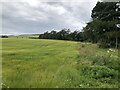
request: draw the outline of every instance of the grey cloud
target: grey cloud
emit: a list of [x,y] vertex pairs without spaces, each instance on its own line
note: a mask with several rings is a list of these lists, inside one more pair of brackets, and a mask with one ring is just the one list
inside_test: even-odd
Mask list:
[[37,4],[31,5],[30,3],[24,2],[16,2],[12,3],[8,2],[4,2],[3,5],[2,9],[3,9],[2,17],[3,21],[3,32],[1,33],[8,34],[14,34],[31,33],[42,33],[46,31],[51,31],[52,29],[59,30],[63,28],[69,28],[72,30],[78,30],[82,29],[82,27],[86,25],[84,24],[90,20],[90,14],[92,9],[95,5],[97,1],[95,2],[40,2],[36,5]]

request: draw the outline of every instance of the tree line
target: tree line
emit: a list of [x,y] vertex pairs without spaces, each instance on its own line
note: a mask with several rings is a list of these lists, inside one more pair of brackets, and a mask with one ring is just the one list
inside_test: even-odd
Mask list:
[[4,35],[0,36],[2,38],[8,38],[8,36],[7,35]]
[[83,34],[84,36],[83,32],[77,31],[71,32],[70,29],[67,29],[65,28],[60,31],[58,33],[57,31],[45,32],[44,34],[40,34],[39,37],[39,39],[51,39],[62,40],[66,40],[79,41],[84,41],[84,37]]
[[120,41],[120,25],[119,21],[120,17],[120,2],[97,2],[96,6],[93,9],[91,15],[92,19],[91,21],[87,23],[86,28],[85,26],[81,32],[79,31],[70,32],[70,29],[62,29],[61,31],[57,32],[56,31],[46,32],[44,34],[40,34],[39,37],[41,39],[52,39],[65,40],[82,41],[86,41],[94,43],[98,43],[99,47],[106,47],[104,48],[110,47],[114,47],[118,48],[118,45]]

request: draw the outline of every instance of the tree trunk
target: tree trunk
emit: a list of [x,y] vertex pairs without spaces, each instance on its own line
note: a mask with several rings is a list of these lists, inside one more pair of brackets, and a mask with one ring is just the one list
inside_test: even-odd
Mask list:
[[116,35],[116,47],[115,47],[117,50],[118,46],[118,37]]

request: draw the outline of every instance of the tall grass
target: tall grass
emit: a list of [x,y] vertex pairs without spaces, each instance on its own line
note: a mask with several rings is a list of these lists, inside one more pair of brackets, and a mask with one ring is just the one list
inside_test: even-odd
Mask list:
[[24,88],[28,87],[33,88],[41,87],[44,88],[48,88],[46,87],[53,88],[60,88],[58,87],[65,88],[69,88],[67,87],[76,88],[81,88],[88,87],[86,88],[95,87],[118,87],[118,81],[117,83],[118,77],[118,68],[117,66],[118,62],[117,58],[118,58],[117,54],[117,50],[108,52],[106,52],[110,49],[99,49],[95,44],[85,43],[80,43],[68,41],[52,40],[43,40],[31,39],[9,38],[7,39],[2,39],[3,41],[2,55],[3,54],[2,66],[3,84],[2,82],[3,87],[14,88],[20,88],[18,87]]

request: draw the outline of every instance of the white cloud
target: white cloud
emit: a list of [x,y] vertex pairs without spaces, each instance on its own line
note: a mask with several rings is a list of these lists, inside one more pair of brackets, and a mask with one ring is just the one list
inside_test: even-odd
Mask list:
[[27,2],[30,6],[37,7],[39,6],[39,0],[23,0],[23,2]]

